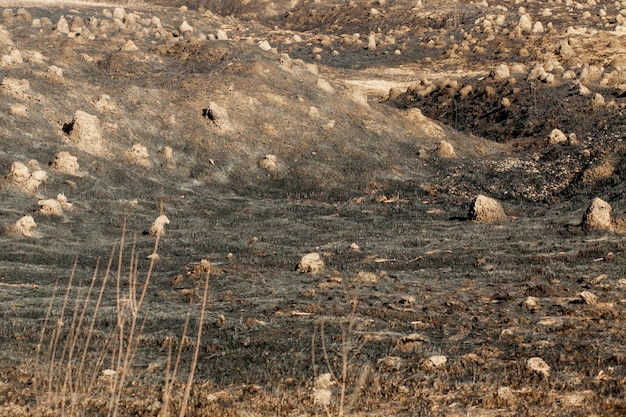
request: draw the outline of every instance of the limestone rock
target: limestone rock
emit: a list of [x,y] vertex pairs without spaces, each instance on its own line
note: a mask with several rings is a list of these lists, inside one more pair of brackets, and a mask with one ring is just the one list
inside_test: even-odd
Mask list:
[[194,28],[189,24],[188,25],[187,21],[183,21],[179,26],[178,28],[179,32],[184,34],[188,32],[193,32]]
[[531,371],[540,374],[544,377],[549,377],[551,368],[542,358],[536,357],[532,357],[527,360],[526,367]]
[[160,215],[153,223],[149,231],[149,235],[155,237],[160,237],[164,235],[165,233],[164,226],[170,224],[168,217],[164,215]]
[[318,78],[316,82],[316,87],[328,93],[333,94],[336,90],[331,86],[329,82],[322,78]]
[[263,40],[258,43],[258,46],[261,50],[266,51],[270,51],[272,48],[268,41],[267,40]]
[[613,224],[611,214],[612,209],[609,204],[601,199],[596,197],[583,215],[582,226],[584,230],[613,230]]
[[79,175],[79,168],[78,158],[72,155],[66,151],[61,151],[56,155],[54,160],[50,164],[51,169],[62,173],[75,176]]
[[104,142],[102,136],[102,130],[100,121],[98,117],[77,109],[71,123],[68,125],[64,126],[64,130],[69,133],[69,140],[73,143],[80,149],[88,153],[96,155],[100,155],[106,153]]
[[27,237],[31,237],[33,234],[32,230],[37,226],[32,216],[28,215],[21,218],[15,223],[5,228],[5,234],[23,236]]
[[128,40],[122,47],[120,50],[120,51],[125,52],[135,52],[139,50],[139,49],[136,45],[132,40]]
[[219,129],[223,131],[229,131],[233,129],[227,110],[216,103],[212,101],[209,104],[207,108],[203,110],[203,116],[207,118],[212,121],[215,126]]
[[274,173],[278,172],[278,161],[276,156],[271,154],[269,155],[265,155],[259,162],[259,166],[264,169],[270,173]]
[[510,76],[510,70],[507,64],[500,64],[492,71],[491,75],[494,80],[499,81],[508,79]]
[[33,98],[33,96],[29,81],[25,79],[16,79],[8,77],[5,77],[0,84],[0,89],[3,93],[19,99],[29,100]]
[[297,271],[305,273],[310,273],[314,274],[318,273],[322,271],[324,267],[324,263],[319,253],[310,253],[303,256],[300,261],[297,267]]
[[436,150],[436,152],[440,157],[447,158],[456,158],[456,153],[452,144],[445,140],[441,140]]
[[63,217],[63,210],[60,203],[57,199],[47,199],[43,200],[39,200],[38,204],[40,207],[39,214],[44,216]]
[[495,199],[482,195],[478,195],[471,207],[469,215],[472,220],[482,223],[494,223],[506,221],[507,217],[500,203]]
[[11,115],[23,117],[27,117],[28,115],[28,109],[25,105],[21,104],[17,103],[19,104],[14,104],[9,107],[8,113]]
[[146,147],[136,142],[132,147],[128,149],[124,152],[124,156],[130,163],[148,168],[152,168],[152,164],[150,160],[148,151]]
[[549,143],[552,144],[557,144],[561,143],[566,142],[568,141],[567,136],[559,129],[554,128],[550,134],[549,139]]

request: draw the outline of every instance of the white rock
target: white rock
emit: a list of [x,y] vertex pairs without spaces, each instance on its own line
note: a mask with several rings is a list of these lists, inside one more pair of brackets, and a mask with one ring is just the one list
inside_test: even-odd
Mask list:
[[456,153],[452,144],[445,140],[441,140],[436,150],[436,152],[440,157],[447,158],[456,158]]
[[518,24],[518,27],[521,32],[525,32],[528,33],[532,32],[533,25],[532,20],[528,14],[525,14],[520,17]]
[[526,366],[530,371],[538,373],[547,378],[550,374],[550,367],[542,358],[536,357],[532,357],[527,360]]
[[613,230],[613,224],[611,215],[612,209],[609,204],[601,199],[596,197],[588,208],[583,216],[582,225],[583,229],[588,230],[592,230],[596,229],[601,230]]
[[470,219],[482,223],[496,223],[506,221],[507,217],[499,201],[483,195],[478,195],[475,200],[470,209]]
[[549,137],[549,143],[552,144],[556,144],[560,143],[567,142],[567,136],[559,129],[554,128],[556,129],[553,129]]
[[5,229],[5,233],[13,235],[17,235],[29,237],[33,236],[32,230],[37,226],[32,216],[27,215],[21,218],[13,225],[9,226]]
[[589,305],[593,305],[597,304],[598,298],[597,296],[589,291],[584,291],[579,294],[579,297],[583,300],[585,304]]
[[165,233],[164,226],[170,224],[168,217],[164,215],[160,215],[153,223],[149,231],[150,236],[157,237],[163,236]]
[[124,8],[120,7],[117,7],[113,9],[112,17],[115,19],[123,20],[126,15],[126,12]]
[[180,33],[193,32],[193,27],[186,22],[188,21],[185,20],[179,25],[178,29]]
[[265,155],[259,162],[259,166],[267,171],[271,173],[275,173],[278,172],[278,160],[276,156],[274,155],[268,154],[270,155]]
[[311,273],[315,274],[321,272],[324,267],[324,263],[319,253],[310,253],[303,256],[298,264],[297,271],[305,273]]
[[258,46],[261,50],[266,51],[270,51],[272,48],[268,41],[267,40],[263,40],[258,43]]
[[446,364],[448,360],[446,356],[440,355],[434,355],[428,358],[428,360],[432,366],[437,368],[442,366]]

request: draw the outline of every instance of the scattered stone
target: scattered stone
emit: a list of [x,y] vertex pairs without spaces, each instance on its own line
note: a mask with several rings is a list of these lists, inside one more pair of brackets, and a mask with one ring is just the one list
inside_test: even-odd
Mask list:
[[16,19],[17,21],[28,22],[32,21],[32,16],[27,10],[23,8],[19,8],[16,13]]
[[421,364],[422,369],[426,371],[432,371],[438,368],[442,367],[446,364],[448,360],[446,356],[440,355],[434,355],[422,361]]
[[12,164],[10,172],[4,177],[9,186],[19,189],[30,194],[34,194],[39,186],[43,183],[47,181],[48,177],[46,172],[38,169],[31,173],[29,167],[24,163],[16,161]]
[[27,165],[21,162],[15,161],[12,165],[9,173],[5,176],[5,180],[10,183],[22,187],[26,182],[30,176],[30,171]]
[[510,388],[512,387],[505,386],[503,387],[499,387],[497,391],[497,395],[498,399],[505,402],[508,406],[515,404],[517,400],[514,391]]
[[331,86],[329,82],[322,78],[318,78],[316,82],[316,87],[332,95],[335,91],[335,89]]
[[504,64],[500,64],[492,71],[491,76],[494,80],[498,81],[505,80],[509,78],[510,78],[510,71],[508,65]]
[[552,144],[557,144],[561,143],[566,142],[568,141],[567,136],[559,129],[554,128],[550,134],[549,139],[549,143]]
[[478,195],[475,200],[470,209],[469,218],[474,221],[481,223],[494,223],[506,221],[507,217],[499,201],[483,195]]
[[70,175],[77,176],[79,175],[79,168],[78,158],[72,155],[66,151],[61,151],[56,155],[54,160],[49,164],[50,168],[55,171]]
[[149,231],[149,235],[155,237],[160,237],[164,235],[165,233],[165,229],[164,231],[165,225],[171,224],[170,223],[168,217],[164,215],[160,215],[153,223]]
[[35,194],[39,186],[44,183],[48,180],[48,175],[45,171],[39,170],[35,170],[37,171],[32,172],[25,184],[23,186],[24,191],[30,194]]
[[530,310],[535,311],[539,309],[539,301],[538,297],[528,296],[522,304],[524,307]]
[[133,164],[145,167],[146,168],[151,168],[152,164],[149,158],[149,154],[147,148],[140,143],[135,144],[124,152],[124,156],[126,160]]
[[233,129],[227,110],[216,103],[212,101],[206,109],[203,109],[203,116],[207,118],[212,121],[217,128],[222,131],[229,131]]
[[37,226],[32,216],[26,215],[18,220],[16,223],[5,228],[4,233],[10,235],[15,235],[29,237],[33,236],[32,228],[33,229]]
[[112,18],[115,19],[122,21],[126,15],[126,12],[124,8],[120,7],[115,7],[112,14]]
[[26,100],[32,99],[33,97],[29,81],[25,79],[18,80],[13,78],[5,77],[0,84],[0,91],[5,94],[9,95],[15,98]]
[[270,173],[274,173],[278,172],[278,161],[276,156],[274,155],[268,154],[270,155],[265,155],[259,162],[259,166],[264,169]]
[[69,140],[80,149],[88,153],[96,155],[101,155],[106,153],[105,145],[102,136],[102,130],[99,118],[83,111],[77,110],[74,115],[70,125],[64,125],[64,131],[69,134]]
[[61,16],[58,20],[56,24],[56,31],[61,34],[69,34],[70,32],[69,24],[66,19],[65,16]]
[[533,25],[531,17],[527,14],[525,14],[520,17],[517,27],[521,33],[531,33],[533,28]]
[[426,135],[432,138],[439,139],[445,137],[445,133],[441,125],[425,116],[423,114],[419,108],[411,108],[403,113],[405,117],[422,131]]
[[595,93],[592,98],[591,101],[593,107],[601,107],[605,105],[606,104],[605,101],[604,97],[599,93]]
[[48,69],[47,73],[50,78],[57,81],[64,81],[63,70],[60,68],[54,65],[53,65],[48,68]]
[[598,301],[598,297],[594,294],[589,291],[584,291],[577,295],[579,295],[579,296],[585,304],[590,305],[596,305]]
[[11,115],[23,117],[27,117],[28,115],[28,109],[25,105],[21,104],[12,104],[7,112]]
[[191,25],[186,22],[188,21],[184,21],[179,25],[178,29],[181,34],[192,33],[194,29]]
[[379,276],[376,274],[372,272],[363,271],[359,271],[355,277],[353,278],[353,282],[364,283],[377,283],[379,280]]
[[38,210],[38,214],[45,216],[63,217],[64,213],[63,214],[63,209],[60,203],[57,199],[47,199],[43,200],[39,200],[38,205],[40,206],[40,210]]
[[258,46],[261,50],[266,51],[270,51],[272,48],[268,41],[266,40],[261,40],[263,41],[259,41]]
[[401,358],[396,356],[386,356],[377,360],[377,364],[389,370],[400,370],[403,366],[405,361]]
[[456,153],[452,144],[445,140],[441,140],[436,150],[437,155],[444,158],[455,158],[457,157]]
[[304,273],[309,273],[316,274],[322,271],[324,267],[324,263],[319,253],[310,253],[303,256],[300,261],[297,267],[297,271]]
[[225,41],[229,39],[227,34],[223,29],[222,31],[221,29],[217,31],[216,36],[217,40]]
[[314,381],[313,398],[313,403],[322,407],[327,408],[331,404],[332,394],[331,388],[335,385],[331,373],[325,373],[317,376]]
[[540,374],[545,378],[549,377],[550,373],[550,367],[542,358],[536,357],[532,357],[527,360],[526,367],[531,371]]
[[135,52],[140,50],[132,40],[128,40],[122,47],[120,50],[120,51],[125,52]]
[[117,106],[114,100],[107,94],[102,94],[94,104],[94,107],[101,112],[106,113],[112,113],[117,111]]
[[601,199],[596,197],[583,215],[582,224],[583,229],[588,231],[593,230],[607,230],[611,231],[614,229],[611,214],[612,209],[609,204]]

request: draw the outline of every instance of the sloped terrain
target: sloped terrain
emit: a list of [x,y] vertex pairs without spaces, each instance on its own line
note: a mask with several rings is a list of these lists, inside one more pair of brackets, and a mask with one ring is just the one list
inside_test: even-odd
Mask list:
[[[5,295],[0,303],[0,415],[174,415],[261,415],[612,416],[625,414],[626,361],[624,315],[625,291],[623,250],[623,129],[626,14],[618,2],[573,2],[287,1],[196,1],[119,5],[87,3],[3,2],[0,36],[0,202],[0,287]],[[507,219],[485,224],[476,214],[477,195],[493,197]],[[582,224],[595,197],[605,200],[605,229]]]

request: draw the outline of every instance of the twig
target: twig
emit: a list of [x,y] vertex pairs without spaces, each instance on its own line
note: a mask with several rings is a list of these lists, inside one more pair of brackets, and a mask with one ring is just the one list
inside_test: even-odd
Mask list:
[[206,273],[206,277],[202,302],[202,306],[198,328],[198,333],[193,357],[190,371],[180,411],[179,417],[184,417],[189,398],[195,372],[201,341],[202,331],[205,312],[208,294],[208,290],[210,271]]

